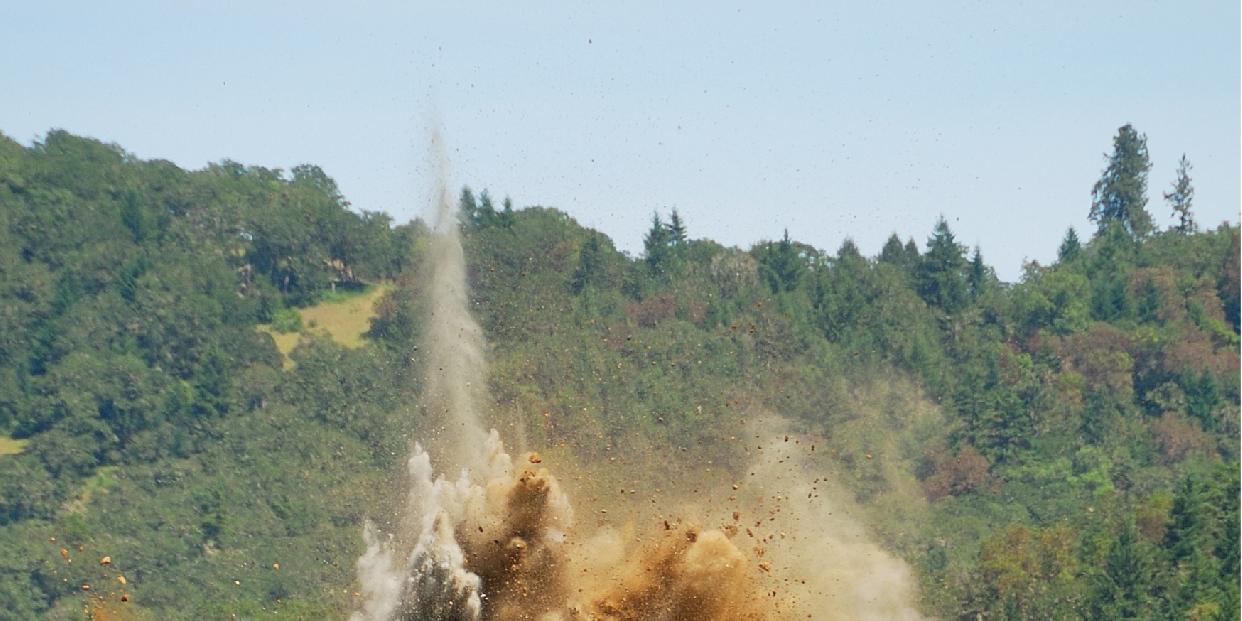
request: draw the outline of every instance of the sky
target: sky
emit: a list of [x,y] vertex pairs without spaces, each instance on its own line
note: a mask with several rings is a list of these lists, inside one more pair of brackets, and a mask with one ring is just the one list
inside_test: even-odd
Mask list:
[[1182,153],[1192,161],[1197,219],[1209,226],[1240,220],[1240,4],[1235,1],[963,1],[755,3],[667,2],[215,2],[27,2],[0,7],[0,132],[28,145],[55,127],[118,144],[141,159],[167,159],[194,170],[224,159],[287,170],[300,163],[316,163],[334,178],[355,209],[387,212],[400,222],[421,215],[432,183],[427,136],[436,125],[447,140],[453,183],[512,197],[516,205],[556,206],[637,256],[654,212],[680,211],[691,235],[742,247],[783,234],[832,252],[848,237],[874,255],[892,232],[924,244],[939,215],[1007,281],[1019,278],[1026,259],[1050,263],[1067,226],[1089,233],[1090,192],[1118,127],[1128,122],[1147,135],[1152,164],[1148,208],[1162,227],[1173,223],[1161,195],[1171,184]]

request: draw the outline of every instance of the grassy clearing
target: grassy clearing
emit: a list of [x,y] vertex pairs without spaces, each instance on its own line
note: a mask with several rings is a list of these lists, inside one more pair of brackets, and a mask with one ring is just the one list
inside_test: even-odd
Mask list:
[[19,454],[23,451],[30,440],[12,438],[6,435],[0,435],[0,456]]
[[302,332],[280,333],[268,325],[261,325],[258,329],[271,335],[278,349],[285,356],[284,365],[286,369],[292,367],[292,362],[287,356],[296,347],[304,333],[324,334],[346,347],[357,348],[365,343],[364,335],[370,328],[369,320],[374,316],[374,305],[391,286],[387,282],[369,286],[359,291],[339,290],[325,294],[323,301],[309,307],[297,310],[303,325]]

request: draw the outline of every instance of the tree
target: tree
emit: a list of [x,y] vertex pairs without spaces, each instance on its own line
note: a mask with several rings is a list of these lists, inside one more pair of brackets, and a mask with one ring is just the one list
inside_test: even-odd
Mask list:
[[936,306],[948,312],[959,310],[965,303],[967,295],[966,265],[965,250],[956,240],[947,223],[942,216],[938,221],[928,242],[928,248],[919,265],[917,278],[918,292],[929,305]]
[[1194,192],[1189,173],[1192,166],[1184,153],[1179,161],[1176,178],[1170,192],[1166,192],[1162,195],[1172,208],[1172,214],[1178,218],[1178,223],[1173,230],[1183,234],[1194,233],[1197,229],[1197,225],[1194,220],[1191,210]]
[[576,294],[580,293],[589,286],[597,284],[604,277],[604,264],[603,253],[597,233],[589,233],[580,250],[578,264],[571,278],[569,286],[572,293]]
[[767,242],[760,257],[760,272],[772,291],[776,293],[794,290],[800,281],[804,268],[803,263],[794,244],[790,239],[786,229],[780,242]]
[[653,213],[652,226],[644,238],[644,247],[645,259],[649,269],[653,273],[662,273],[669,256],[669,247],[672,239],[668,226],[664,224],[658,213]]
[[1133,238],[1143,238],[1152,231],[1152,219],[1145,209],[1146,203],[1147,175],[1151,168],[1146,142],[1146,136],[1137,132],[1129,123],[1120,128],[1113,141],[1114,149],[1111,156],[1105,155],[1108,165],[1092,189],[1092,204],[1089,216],[1102,232],[1111,224],[1119,222]]
[[467,185],[462,188],[459,200],[459,211],[460,217],[464,223],[473,224],[477,216],[478,204],[472,191]]
[[981,250],[976,245],[967,276],[968,289],[972,299],[977,299],[987,290],[994,278],[992,271],[984,262],[981,254]]
[[501,225],[505,228],[512,228],[515,217],[512,201],[507,195],[503,200],[502,205],[502,210],[500,214],[500,219]]
[[1058,249],[1058,261],[1062,263],[1072,262],[1081,255],[1082,246],[1074,228],[1070,227],[1067,231]]
[[918,246],[913,237],[909,237],[905,245],[905,249],[907,260],[909,265],[917,265],[921,257]]
[[[1218,612],[1237,610],[1239,558],[1238,530],[1239,508],[1239,473],[1235,465],[1221,464],[1192,470],[1177,484],[1164,544],[1180,579],[1171,594],[1172,612],[1180,618],[1214,618],[1208,616],[1193,616],[1193,610],[1205,611],[1214,609]],[[1215,618],[1228,618],[1222,615]]]
[[902,242],[896,233],[892,233],[886,241],[878,257],[879,261],[896,265],[904,265],[906,257]]
[[668,226],[668,230],[671,244],[678,245],[684,244],[687,240],[687,231],[684,222],[675,207],[670,214],[670,220]]
[[484,189],[480,195],[479,202],[475,223],[479,228],[486,228],[494,226],[498,223],[499,219],[488,190]]
[[1119,526],[1119,531],[1104,555],[1102,571],[1095,576],[1095,583],[1089,606],[1095,619],[1130,619],[1154,617],[1150,608],[1152,598],[1150,593],[1153,576],[1153,560],[1149,546],[1143,542],[1134,524],[1128,520]]

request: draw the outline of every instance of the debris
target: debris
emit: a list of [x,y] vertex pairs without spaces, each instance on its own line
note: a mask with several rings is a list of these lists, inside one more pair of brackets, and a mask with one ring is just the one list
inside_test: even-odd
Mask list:
[[105,566],[111,565],[112,564],[112,560],[110,556],[105,556],[100,559],[100,565]]

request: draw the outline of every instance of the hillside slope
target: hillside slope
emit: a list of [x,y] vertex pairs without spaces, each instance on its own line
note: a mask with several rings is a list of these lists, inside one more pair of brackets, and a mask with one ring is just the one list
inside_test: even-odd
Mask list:
[[[653,226],[643,258],[626,257],[605,237],[551,208],[497,209],[466,191],[463,227],[475,311],[490,343],[490,421],[519,447],[547,452],[586,478],[650,492],[659,510],[714,472],[745,478],[754,423],[776,419],[797,440],[816,445],[806,467],[842,495],[871,537],[915,567],[925,613],[946,618],[1120,618],[1139,613],[1160,617],[1235,618],[1238,607],[1238,227],[1230,224],[1202,233],[1160,232],[1138,239],[1107,227],[1085,244],[1065,243],[1056,265],[1029,266],[1021,283],[999,283],[977,253],[973,262],[942,221],[924,245],[892,239],[878,258],[862,257],[851,243],[831,253],[784,239],[742,250],[688,237],[685,227]],[[341,619],[358,606],[353,564],[363,550],[362,522],[392,516],[403,458],[411,442],[437,425],[436,413],[419,410],[422,223],[394,227],[382,214],[354,214],[323,171],[307,166],[287,173],[225,162],[197,172],[136,159],[115,147],[56,131],[29,148],[0,137],[0,430],[29,442],[19,454],[0,455],[0,618]],[[353,288],[391,278],[363,346],[350,349],[313,333],[290,354],[296,364],[286,369],[270,336],[255,329],[337,287]],[[596,501],[604,511],[633,504],[619,493]]]

